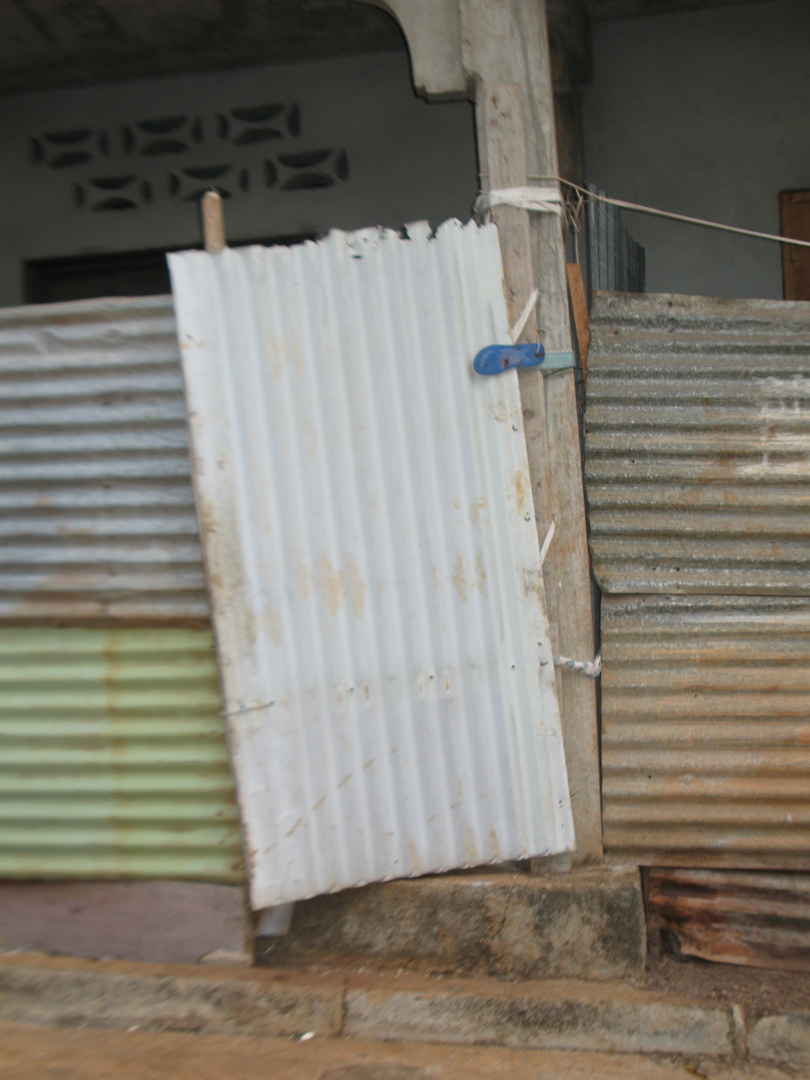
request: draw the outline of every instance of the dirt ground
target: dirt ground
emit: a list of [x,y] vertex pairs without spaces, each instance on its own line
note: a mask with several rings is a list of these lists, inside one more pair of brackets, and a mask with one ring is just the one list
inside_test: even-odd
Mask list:
[[775,1068],[701,1062],[699,1069],[682,1062],[658,1061],[638,1055],[530,1051],[395,1043],[368,1043],[329,1039],[297,1040],[55,1027],[0,1023],[0,1077],[4,1080],[274,1080],[696,1080],[785,1080],[787,1074]]
[[681,994],[701,1000],[741,1004],[754,1015],[776,1012],[810,1012],[810,974],[785,971],[778,971],[703,961],[693,958],[678,959],[669,955],[652,961],[645,987],[649,989]]

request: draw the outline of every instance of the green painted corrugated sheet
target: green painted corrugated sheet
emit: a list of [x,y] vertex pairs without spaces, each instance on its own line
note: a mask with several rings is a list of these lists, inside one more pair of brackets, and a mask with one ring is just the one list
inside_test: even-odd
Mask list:
[[240,829],[221,711],[222,707],[211,631],[166,628],[106,630],[42,628],[0,628],[0,878],[178,878],[240,883],[244,878]]

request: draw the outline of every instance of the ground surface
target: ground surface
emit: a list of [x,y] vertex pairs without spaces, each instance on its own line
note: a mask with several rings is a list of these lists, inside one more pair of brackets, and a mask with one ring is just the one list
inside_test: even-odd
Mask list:
[[783,1080],[792,1074],[773,1068],[710,1063],[698,1066],[631,1055],[523,1051],[367,1042],[325,1039],[299,1040],[47,1027],[0,1022],[0,1076],[5,1080],[244,1080],[502,1080],[692,1080]]
[[712,963],[692,958],[679,960],[672,957],[663,957],[652,962],[645,984],[646,989],[679,994],[706,1002],[739,1003],[757,1014],[773,1013],[810,1012],[810,973],[770,970],[726,964]]

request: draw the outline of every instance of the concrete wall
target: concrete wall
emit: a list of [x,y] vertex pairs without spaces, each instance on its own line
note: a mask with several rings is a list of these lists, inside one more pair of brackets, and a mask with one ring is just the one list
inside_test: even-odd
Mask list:
[[[771,0],[714,10],[596,23],[594,37],[594,77],[584,100],[585,176],[610,195],[665,209],[763,231],[779,233],[778,196],[781,189],[810,188],[810,4],[805,0]],[[731,235],[624,212],[625,223],[647,252],[647,290],[718,296],[782,298],[780,245]]]
[[[424,217],[436,225],[452,215],[467,219],[477,189],[472,107],[464,103],[426,104],[413,94],[406,53],[394,52],[7,97],[0,100],[0,304],[20,304],[23,260],[105,252],[196,246],[201,242],[196,192],[213,182],[231,192],[225,204],[227,236],[232,242],[383,224],[395,227]],[[281,105],[274,115],[239,112],[264,105]],[[227,165],[217,178],[187,173]]]

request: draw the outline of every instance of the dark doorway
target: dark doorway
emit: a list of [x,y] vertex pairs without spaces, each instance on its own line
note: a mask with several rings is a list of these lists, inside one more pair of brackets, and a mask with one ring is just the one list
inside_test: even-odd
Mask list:
[[[28,261],[24,265],[24,303],[37,304],[117,296],[165,295],[171,292],[170,280],[165,250],[151,250],[58,258]],[[233,246],[245,246],[254,243],[270,246],[281,244],[287,246],[316,238],[314,233],[252,241]]]
[[[786,300],[810,301],[810,248],[796,245],[782,244],[784,296]],[[782,236],[810,242],[810,190],[784,192],[780,194],[780,230]]]
[[26,303],[50,303],[108,296],[133,296],[166,294],[171,291],[165,251],[146,251],[70,257],[32,261],[25,264],[24,295]]

